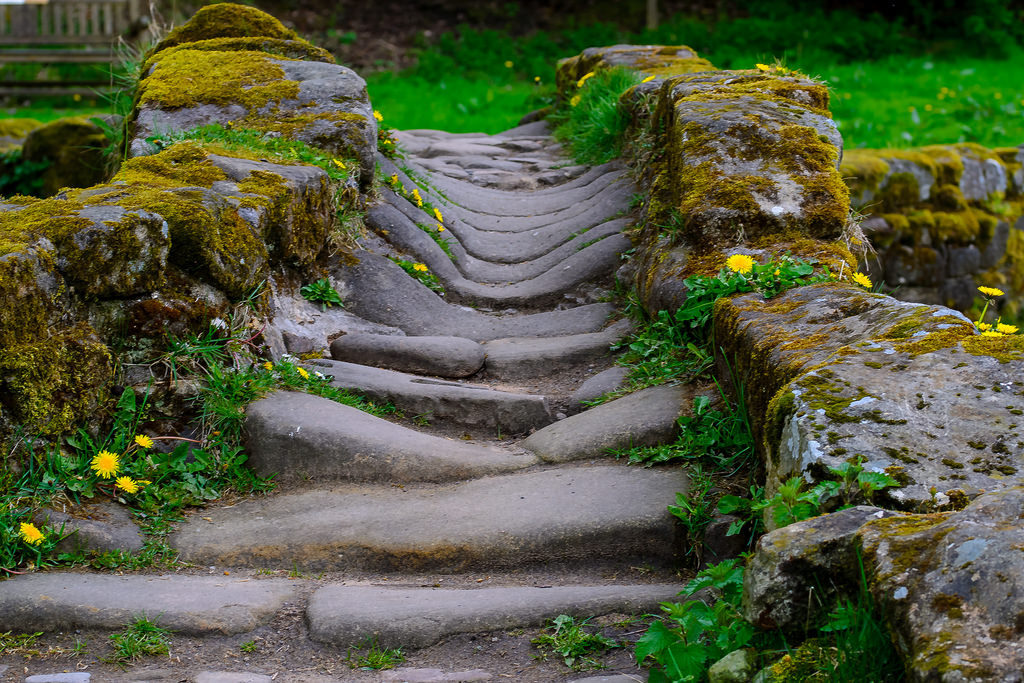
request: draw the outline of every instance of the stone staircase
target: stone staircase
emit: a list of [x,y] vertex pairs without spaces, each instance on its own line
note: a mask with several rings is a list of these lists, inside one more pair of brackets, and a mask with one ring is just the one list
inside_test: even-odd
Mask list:
[[[0,584],[0,630],[116,629],[143,612],[196,643],[195,656],[170,666],[170,680],[198,680],[196,672],[231,671],[300,681],[295,660],[226,662],[214,644],[228,636],[308,639],[340,654],[372,638],[385,647],[427,648],[454,636],[537,626],[562,612],[584,617],[651,612],[681,588],[671,571],[684,539],[665,507],[689,484],[679,467],[642,469],[608,457],[608,449],[668,442],[676,436],[676,418],[689,402],[686,387],[656,387],[589,409],[580,402],[618,386],[622,378],[608,349],[630,329],[606,300],[612,277],[631,241],[624,233],[635,187],[619,163],[589,168],[568,165],[542,121],[491,136],[412,131],[401,133],[407,167],[379,158],[384,176],[398,178],[366,216],[373,234],[362,242],[356,263],[337,263],[331,271],[348,311],[387,334],[351,333],[331,343],[332,359],[307,361],[306,368],[333,377],[332,384],[396,405],[406,418],[388,421],[313,395],[279,391],[249,406],[246,447],[253,467],[261,475],[275,474],[280,487],[272,494],[215,506],[192,514],[168,540],[192,568],[171,574],[126,576],[62,571],[28,574]],[[450,257],[418,224],[438,221],[404,196],[414,190],[442,212]],[[426,265],[445,287],[443,298],[415,281],[387,257],[399,255]],[[521,666],[514,672],[488,671],[513,680],[578,680],[567,668],[531,672]],[[340,668],[318,680],[380,680]]]

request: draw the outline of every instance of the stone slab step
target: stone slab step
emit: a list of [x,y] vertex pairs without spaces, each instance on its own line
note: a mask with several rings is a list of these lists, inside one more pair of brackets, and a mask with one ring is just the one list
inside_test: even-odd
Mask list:
[[269,621],[285,603],[296,599],[300,588],[299,582],[274,579],[235,579],[225,576],[158,575],[153,576],[133,575],[122,576],[53,571],[25,575],[2,581],[0,593],[0,622],[5,630],[24,632],[68,630],[78,628],[120,629],[144,615],[162,627],[181,633],[194,635],[246,633]]
[[587,410],[545,427],[524,440],[521,445],[547,462],[559,462],[600,457],[612,449],[657,445],[674,441],[679,431],[677,419],[692,403],[692,389],[684,386],[663,385],[645,389]]
[[620,564],[639,561],[662,564],[671,560],[682,541],[676,522],[666,509],[678,492],[688,491],[688,479],[680,468],[631,468],[619,464],[589,467],[564,467],[489,477],[458,484],[431,486],[340,486],[336,488],[278,495],[244,501],[229,508],[205,509],[202,518],[194,516],[168,539],[184,560],[205,565],[254,566],[316,570],[360,568],[381,571],[459,571],[562,563],[601,562]]
[[537,463],[534,456],[517,454],[504,450],[432,436],[395,424],[325,398],[298,392],[276,392],[249,405],[245,421],[245,442],[251,468],[261,476],[276,475],[277,481],[324,480],[410,482],[436,482],[458,480],[517,470]]
[[356,646],[367,639],[376,638],[382,647],[424,648],[454,634],[481,632],[536,626],[563,613],[583,618],[613,613],[635,614],[656,611],[659,602],[672,600],[681,589],[680,585],[613,585],[609,586],[493,587],[477,589],[394,588],[390,587],[329,585],[319,589],[311,596],[306,614],[312,640],[342,647]]
[[423,375],[452,378],[463,378],[474,374],[482,368],[486,354],[481,344],[465,338],[449,336],[404,336],[357,333],[343,335],[330,344],[330,353],[335,360]]
[[559,337],[541,338],[510,338],[488,341],[483,344],[486,354],[484,367],[488,376],[503,379],[514,379],[539,376],[581,365],[610,356],[610,346],[629,333],[630,326],[627,320],[614,324],[599,332]]
[[398,328],[410,335],[445,335],[452,334],[478,341],[517,336],[549,337],[594,332],[603,328],[607,319],[616,310],[611,303],[595,303],[569,309],[548,311],[526,315],[495,316],[448,303],[406,274],[401,268],[385,258],[360,250],[354,256],[359,262],[337,266],[332,274],[348,310],[366,320]]
[[553,421],[545,396],[498,391],[481,386],[418,376],[385,369],[325,359],[307,361],[307,367],[332,376],[331,385],[339,388],[353,390],[375,401],[390,401],[407,414],[425,416],[464,426],[492,429],[508,434],[519,434],[548,425]]

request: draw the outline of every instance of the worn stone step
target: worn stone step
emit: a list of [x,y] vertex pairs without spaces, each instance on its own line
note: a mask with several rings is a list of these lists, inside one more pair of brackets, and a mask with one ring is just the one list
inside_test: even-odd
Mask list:
[[367,224],[389,237],[392,244],[412,254],[441,279],[449,298],[489,306],[539,307],[560,299],[567,293],[585,282],[603,280],[621,264],[621,254],[632,247],[631,239],[617,232],[593,243],[580,242],[579,247],[568,251],[562,261],[554,263],[534,277],[509,284],[485,284],[472,281],[464,277],[458,266],[458,248],[453,240],[447,239],[455,258],[455,262],[428,236],[407,217],[389,205],[382,205],[370,210],[367,215]]
[[319,589],[311,596],[306,612],[311,639],[341,647],[351,647],[374,637],[382,647],[423,648],[454,634],[482,632],[537,626],[561,614],[587,618],[610,613],[636,614],[656,611],[660,602],[672,600],[682,588],[677,585],[656,584],[652,585],[557,586],[541,587],[523,586],[468,589],[414,588],[330,585]]
[[618,565],[637,561],[662,564],[673,558],[682,540],[673,517],[665,509],[679,491],[687,491],[688,479],[680,468],[644,469],[615,465],[587,467],[564,467],[489,477],[458,484],[406,487],[354,485],[251,499],[230,507],[204,511],[203,518],[192,517],[167,539],[185,561],[207,565],[250,566],[323,570],[334,568],[410,571],[425,570],[454,572],[477,568],[493,569],[557,563],[612,562]]
[[460,337],[446,336],[407,336],[355,333],[343,335],[330,344],[330,353],[335,360],[423,375],[452,378],[463,378],[473,375],[483,367],[486,354],[483,346],[477,342]]
[[609,450],[669,443],[675,440],[679,429],[677,418],[691,407],[692,399],[692,388],[686,386],[662,385],[642,390],[571,416],[536,432],[520,444],[547,462],[561,462],[599,457],[607,454]]
[[517,336],[558,336],[594,332],[602,329],[615,308],[611,303],[600,303],[524,315],[495,316],[448,303],[409,276],[399,267],[387,259],[364,251],[358,251],[353,256],[359,262],[336,267],[332,274],[350,312],[366,320],[395,327],[411,335],[445,335],[457,331],[460,336],[478,341]]
[[344,389],[351,389],[376,401],[390,401],[407,414],[427,416],[431,418],[469,427],[485,428],[509,434],[519,434],[546,426],[553,421],[544,396],[491,390],[487,387],[413,375],[385,369],[326,359],[317,359],[307,362],[308,367],[334,377],[330,385]]
[[483,344],[486,354],[484,366],[487,376],[502,379],[515,379],[540,376],[578,366],[611,356],[610,347],[628,333],[631,326],[627,321],[620,321],[599,332],[559,337],[539,338],[522,337],[491,340]]
[[276,579],[237,579],[225,576],[87,574],[79,572],[49,571],[19,576],[3,581],[0,593],[0,623],[4,629],[20,632],[65,631],[78,628],[120,629],[144,615],[159,625],[179,633],[197,635],[246,633],[270,621],[286,602],[296,600],[300,589],[299,582]]
[[248,406],[245,422],[245,441],[249,465],[261,476],[276,475],[277,480],[285,482],[320,480],[411,482],[424,481],[433,482],[457,480],[516,470],[535,464],[536,457],[429,435],[395,424],[325,398],[297,392],[276,392]]

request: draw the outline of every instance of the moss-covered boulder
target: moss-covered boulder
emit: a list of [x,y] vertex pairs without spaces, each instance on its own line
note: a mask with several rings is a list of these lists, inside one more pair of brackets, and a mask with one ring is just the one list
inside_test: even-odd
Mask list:
[[[62,314],[66,305],[66,285],[56,267],[56,256],[53,244],[47,238],[40,238],[30,241],[5,241],[0,232],[0,309],[4,310],[0,322],[0,348],[9,348],[27,340],[43,338]],[[0,205],[1,212],[5,205]]]
[[871,520],[859,533],[872,593],[896,636],[894,641],[904,656],[910,680],[949,683],[965,681],[1021,681],[1024,670],[1024,527],[1021,516],[1024,509],[1024,486],[984,494],[960,512],[942,515],[918,515]]
[[112,378],[112,362],[109,350],[88,325],[84,324],[13,346],[0,347],[0,404],[2,408],[0,419],[0,432],[7,432],[15,424],[25,427],[29,433],[50,436],[66,433],[86,415],[95,414],[106,398],[108,385]]
[[110,142],[100,127],[82,118],[70,118],[56,121],[34,129],[27,136],[22,147],[22,159],[26,162],[51,162],[43,174],[43,196],[53,196],[63,187],[84,188],[103,182],[108,174],[106,149]]
[[687,46],[635,45],[620,45],[587,48],[580,55],[560,60],[557,65],[556,80],[559,92],[564,95],[575,91],[577,82],[589,73],[617,67],[623,67],[647,76],[658,78],[688,73],[717,70],[715,66]]
[[[360,180],[365,188],[372,182],[377,131],[364,80],[348,68],[333,63],[324,52],[298,41],[294,33],[277,31],[278,21],[253,9],[233,5],[215,5],[203,9],[149,57],[145,76],[138,88],[138,108],[130,150],[132,157],[153,153],[160,136],[185,131],[211,123],[240,126],[308,143],[337,155],[357,158],[360,166]],[[229,22],[223,33],[217,33],[222,17],[236,17],[241,12],[243,29]]]
[[299,36],[292,30],[285,28],[279,20],[255,8],[233,3],[217,3],[200,8],[187,23],[170,31],[150,52],[150,56],[165,49],[181,44],[220,38],[242,38],[257,37],[284,40],[299,40]]
[[846,225],[849,213],[848,192],[837,171],[843,142],[827,110],[828,100],[825,86],[798,76],[757,72],[712,72],[672,78],[662,86],[659,118],[665,125],[667,146],[662,176],[663,211],[678,214],[679,236],[702,252],[767,236],[789,233],[824,240],[837,239]]
[[0,119],[0,152],[6,152],[19,147],[23,144],[25,139],[30,132],[38,128],[43,126],[43,123],[35,119],[23,118],[15,119]]

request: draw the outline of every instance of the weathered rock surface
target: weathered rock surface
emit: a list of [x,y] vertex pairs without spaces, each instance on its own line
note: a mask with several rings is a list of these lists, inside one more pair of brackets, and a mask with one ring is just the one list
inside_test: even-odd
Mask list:
[[542,375],[547,372],[554,372],[608,357],[611,353],[609,349],[632,329],[628,323],[615,323],[602,331],[588,334],[546,338],[513,338],[492,340],[484,343],[486,358],[484,366],[489,377],[508,378],[518,378]]
[[330,345],[331,355],[335,360],[417,374],[451,378],[463,378],[474,374],[483,367],[485,356],[485,347],[478,343],[461,337],[447,336],[405,336],[362,334],[345,334]]
[[521,445],[547,462],[564,462],[605,456],[611,450],[668,443],[675,439],[679,429],[677,419],[689,406],[692,388],[679,386],[664,385],[649,388],[598,406],[545,427],[524,440]]
[[673,599],[680,587],[673,585],[502,587],[473,590],[371,587],[334,585],[319,589],[311,598],[307,614],[311,638],[343,647],[356,645],[368,638],[377,638],[383,647],[425,647],[456,633],[504,630],[541,624],[552,614],[569,614],[580,618],[610,613],[641,613],[655,610],[659,602]]
[[585,402],[596,400],[606,394],[619,390],[625,386],[626,379],[629,373],[629,369],[623,366],[615,366],[594,375],[586,380],[571,396],[571,409],[577,412],[586,408]]
[[250,405],[246,413],[245,438],[250,466],[261,476],[275,475],[276,479],[283,482],[344,480],[351,481],[450,481],[516,470],[535,464],[537,458],[423,434],[324,398],[302,393],[277,392]]
[[245,633],[269,621],[288,599],[293,599],[299,586],[296,582],[268,579],[255,581],[247,579],[239,580],[226,577],[159,575],[150,576],[98,575],[64,572],[48,572],[17,577],[4,581],[0,597],[0,620],[6,628],[24,632],[65,630],[76,628],[119,629],[145,613],[162,627],[186,634],[228,634]]
[[891,517],[897,513],[867,506],[858,506],[783,527],[762,536],[744,574],[743,613],[747,620],[763,629],[796,629],[814,621],[816,612],[830,609],[837,589],[849,591],[858,585],[857,532],[870,520]]
[[185,560],[204,564],[261,566],[310,569],[343,568],[456,571],[479,567],[511,567],[581,561],[623,563],[640,554],[654,563],[671,559],[677,546],[676,525],[664,506],[680,491],[687,491],[688,479],[680,470],[647,470],[606,465],[553,469],[482,478],[459,484],[428,487],[388,487],[350,486],[269,497],[207,512],[209,521],[193,518],[169,539]]
[[111,501],[85,505],[72,509],[71,513],[54,509],[44,510],[35,517],[37,525],[46,524],[57,530],[63,530],[64,537],[57,546],[58,552],[74,553],[92,550],[103,552],[121,550],[134,552],[140,550],[144,543],[143,535],[127,509]]
[[508,433],[523,433],[549,424],[552,420],[545,397],[531,394],[496,391],[484,386],[416,376],[389,370],[330,360],[309,361],[309,367],[332,377],[331,386],[355,391],[375,401],[390,402],[411,415],[420,415],[430,419],[438,419],[469,427],[480,427]]
[[860,533],[874,597],[897,632],[896,643],[905,656],[911,680],[950,683],[968,680],[1018,682],[1024,679],[1024,515],[1024,487],[1019,486],[981,496],[960,512],[943,515],[896,517],[870,522]]

